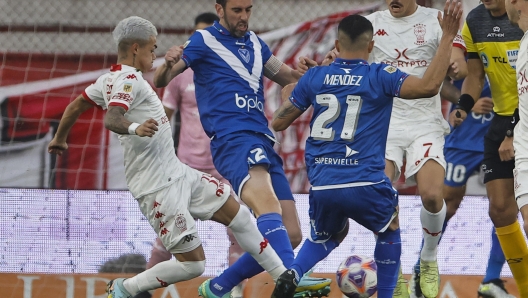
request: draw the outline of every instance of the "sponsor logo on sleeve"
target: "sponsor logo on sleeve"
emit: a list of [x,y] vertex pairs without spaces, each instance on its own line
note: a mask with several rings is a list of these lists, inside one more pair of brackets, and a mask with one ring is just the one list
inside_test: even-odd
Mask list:
[[129,103],[131,103],[133,99],[129,93],[125,93],[119,92],[115,94],[114,94],[111,99],[114,100],[120,100],[125,101]]

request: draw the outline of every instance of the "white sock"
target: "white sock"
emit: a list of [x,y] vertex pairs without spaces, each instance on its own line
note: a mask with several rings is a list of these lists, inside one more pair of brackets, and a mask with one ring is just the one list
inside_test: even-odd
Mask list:
[[443,200],[443,205],[441,210],[437,213],[432,213],[428,211],[422,206],[420,214],[420,218],[422,225],[422,229],[424,240],[424,245],[421,252],[421,258],[425,261],[435,261],[437,258],[437,249],[446,215],[446,205]]
[[270,244],[265,240],[255,224],[252,220],[250,211],[244,206],[240,206],[239,211],[228,226],[232,231],[237,241],[242,249],[251,254],[255,259],[272,277],[275,280],[286,270],[280,258]]
[[176,260],[169,260],[157,264],[151,268],[131,278],[126,279],[123,283],[123,285],[128,292],[133,296],[137,295],[138,293],[148,291],[167,286],[174,283],[191,279],[201,275],[205,268],[205,261],[185,262],[180,262]]

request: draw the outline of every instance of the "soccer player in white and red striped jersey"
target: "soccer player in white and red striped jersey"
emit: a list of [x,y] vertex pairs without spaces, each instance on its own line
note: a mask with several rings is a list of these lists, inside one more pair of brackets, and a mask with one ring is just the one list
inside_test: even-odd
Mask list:
[[205,220],[211,219],[230,227],[241,247],[248,252],[276,279],[285,269],[279,257],[256,227],[247,208],[239,205],[230,194],[230,187],[220,182],[212,176],[193,169],[179,161],[175,154],[171,128],[160,99],[142,75],[151,69],[155,56],[157,30],[152,23],[139,17],[130,17],[119,22],[112,34],[118,46],[118,64],[112,66],[110,72],[101,76],[67,107],[55,135],[48,148],[50,153],[61,154],[68,148],[66,141],[69,130],[81,114],[94,106],[107,110],[104,120],[106,128],[118,134],[124,150],[126,180],[130,191],[138,203],[141,210],[167,249],[177,258],[163,262],[129,279],[118,278],[108,283],[107,292],[111,298],[129,298],[141,292],[152,290],[180,281],[188,280],[201,275],[205,267],[205,257],[201,242],[198,236],[194,218]]
[[[439,288],[439,275],[437,261],[437,249],[446,213],[446,206],[443,198],[443,188],[446,162],[443,154],[444,136],[451,131],[442,114],[440,97],[437,93],[434,97],[412,101],[395,98],[387,142],[385,172],[393,182],[399,178],[405,157],[405,180],[416,182],[422,203],[420,216],[424,241],[420,256],[420,287],[425,297],[437,297]],[[374,24],[374,48],[369,58],[369,62],[390,64],[411,75],[423,76],[437,50],[442,33],[437,17],[440,12],[435,9],[423,7],[417,4],[415,0],[387,0],[388,10],[376,12],[366,17]],[[466,72],[464,56],[465,46],[462,39],[459,35],[453,42],[452,59],[461,69],[458,73],[449,73],[456,79],[463,78]],[[406,290],[400,281],[399,287],[395,292],[395,298],[400,291],[402,297],[406,297]]]

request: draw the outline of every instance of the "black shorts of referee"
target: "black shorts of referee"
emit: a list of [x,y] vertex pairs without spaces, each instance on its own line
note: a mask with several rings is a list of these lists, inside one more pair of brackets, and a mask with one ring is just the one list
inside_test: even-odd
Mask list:
[[484,138],[484,158],[482,166],[482,169],[484,173],[484,183],[498,179],[504,179],[513,178],[513,170],[515,166],[515,162],[513,159],[509,161],[501,161],[499,153],[499,148],[504,140],[506,135],[506,131],[511,128],[512,116],[501,116],[494,113],[494,118],[491,120],[491,124]]

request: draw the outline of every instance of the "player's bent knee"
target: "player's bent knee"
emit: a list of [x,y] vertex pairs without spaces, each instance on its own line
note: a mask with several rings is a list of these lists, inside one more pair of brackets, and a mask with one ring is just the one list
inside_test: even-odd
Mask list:
[[202,275],[205,270],[205,265],[206,261],[204,260],[202,261],[191,261],[181,262],[182,269],[186,271],[191,278],[194,278]]
[[248,225],[252,225],[253,223],[252,224],[251,214],[248,208],[244,206],[240,206],[238,212],[235,216],[231,221],[228,226],[232,231],[237,232],[241,232],[245,230],[247,226]]
[[501,227],[506,226],[511,224],[517,220],[517,206],[514,208],[504,206],[500,206],[496,207],[490,206],[489,213],[489,215],[495,227]]
[[433,187],[423,187],[425,188],[420,188],[419,193],[424,203],[429,202],[435,202],[443,200],[443,192],[441,188],[434,189],[436,188]]
[[349,224],[347,221],[346,224],[344,228],[339,232],[332,236],[331,239],[337,241],[335,242],[341,243],[345,238],[348,234],[349,228]]

